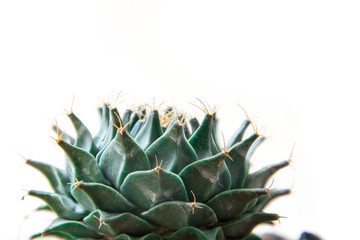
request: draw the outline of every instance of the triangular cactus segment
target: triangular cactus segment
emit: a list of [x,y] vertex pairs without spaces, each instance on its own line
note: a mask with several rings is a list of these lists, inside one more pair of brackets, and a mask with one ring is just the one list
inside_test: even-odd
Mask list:
[[[282,162],[266,166],[257,171],[247,175],[247,177],[244,184],[245,188],[263,188],[272,175],[273,175],[279,170],[289,165],[289,161],[282,161]],[[254,199],[248,206],[248,211],[250,211],[257,203],[258,199]]]
[[188,226],[188,216],[191,212],[192,208],[187,204],[183,202],[179,202],[168,202],[160,204],[146,211],[141,214],[143,218],[153,223],[164,227],[168,229],[175,230]]
[[199,228],[206,227],[213,227],[218,224],[218,220],[216,215],[214,211],[208,206],[205,204],[194,201],[195,202],[189,203],[188,202],[188,206],[191,206],[191,214],[188,215],[188,225],[191,226]]
[[190,138],[189,142],[192,146],[197,154],[198,159],[204,159],[214,155],[218,153],[217,148],[214,141],[212,133],[213,133],[213,116],[209,114],[205,114],[205,116],[203,120],[200,125]]
[[[250,160],[253,155],[255,151],[266,139],[264,136],[260,135],[251,146],[246,156],[246,166],[248,167],[246,167],[249,172],[250,166]],[[247,174],[249,173],[248,171]]]
[[[131,137],[136,138],[137,134],[139,133],[143,126],[145,122],[145,120],[143,120],[139,119],[139,121],[138,119],[132,128],[131,127],[130,135]],[[129,127],[131,125],[130,123]]]
[[173,116],[171,120],[168,124],[166,128],[165,126],[165,131],[162,132],[165,132],[172,127],[175,123],[179,122],[181,121],[179,121],[177,116],[174,116],[174,118]]
[[164,132],[169,128],[170,124],[177,121],[178,119],[177,115],[176,117],[176,112],[174,108],[168,107],[161,115],[160,120],[163,131]]
[[71,197],[70,188],[69,184],[68,184],[70,181],[65,171],[61,169],[55,167],[50,164],[29,159],[26,159],[26,164],[33,167],[43,173],[44,175],[47,179],[50,185],[55,192],[62,195],[66,195],[70,197]]
[[214,144],[210,145],[213,149],[211,150],[213,153],[217,153],[221,151],[221,148],[217,138],[218,134],[218,120],[216,116],[216,112],[215,111],[212,115],[213,117],[212,136]]
[[183,126],[184,132],[186,139],[189,139],[191,136],[191,132],[187,123],[185,122],[184,121]]
[[42,200],[47,203],[47,204],[51,209],[54,212],[60,217],[64,219],[75,220],[79,220],[83,218],[83,217],[87,215],[87,211],[84,210],[80,205],[75,202],[71,198],[59,194],[35,190],[30,190],[28,193],[29,196],[33,196],[38,198]]
[[101,122],[100,129],[96,136],[94,138],[94,142],[98,149],[100,149],[100,146],[101,144],[104,140],[106,136],[107,131],[110,123],[110,113],[109,108],[107,104],[103,104],[102,108],[100,108]]
[[97,164],[95,157],[91,154],[82,149],[69,144],[61,140],[60,139],[57,143],[64,151],[66,153],[71,164],[72,172],[71,180],[77,179],[82,180],[86,182],[97,182],[105,184],[111,184],[106,179]]
[[[231,187],[231,175],[228,167],[225,161],[223,161],[220,166],[218,172],[217,180],[212,193],[211,196],[211,197],[216,195],[226,190],[229,190]],[[225,155],[227,154],[226,152]]]
[[133,211],[137,207],[130,202],[120,193],[111,187],[103,184],[98,183],[78,182],[72,185],[72,194],[77,201],[87,210],[92,211],[99,209],[103,210],[103,211],[116,213],[129,212]]
[[217,195],[211,199],[206,203],[209,206],[214,210],[217,215],[218,219],[222,221],[226,221],[231,220],[240,216],[241,216],[246,209],[248,205],[252,200],[264,195],[268,194],[268,189],[237,189],[225,191]]
[[279,170],[289,165],[289,161],[284,161],[264,167],[259,170],[248,175],[246,179],[246,183],[245,184],[246,188],[263,188],[272,175],[276,173]]
[[75,146],[85,150],[85,151],[93,153],[95,155],[97,152],[96,148],[94,144],[92,136],[89,130],[88,129],[76,115],[72,112],[71,112],[67,114],[67,115],[71,121],[75,129],[77,137],[76,136]]
[[121,119],[118,111],[117,108],[112,108],[108,105],[107,105],[109,113],[109,117],[110,117],[108,124],[107,131],[103,141],[102,142],[99,147],[99,150],[103,149],[104,147],[110,143],[115,136],[117,132],[117,128],[114,126],[119,126],[122,124],[122,120]]
[[258,212],[256,213],[252,213],[246,214],[239,218],[222,224],[222,228],[226,237],[235,238],[242,238],[248,236],[252,231],[255,226],[261,223],[262,223],[279,220],[280,216],[276,214],[266,213],[262,212]]
[[291,190],[289,189],[277,189],[269,191],[269,196],[262,196],[257,199],[257,201],[256,205],[251,208],[249,212],[259,212],[263,210],[267,205],[269,202],[278,197],[290,194]]
[[[133,113],[134,112],[130,109],[125,109],[125,110],[121,118],[122,118],[123,124],[125,125],[131,121],[130,118],[131,120],[131,116]],[[128,127],[130,125],[129,123]],[[126,130],[128,130],[127,128]]]
[[139,116],[138,112],[135,111],[134,110],[130,116],[129,123],[130,121],[130,123],[127,128],[127,131],[130,133],[132,129],[138,120],[140,119]]
[[175,174],[162,169],[157,170],[155,169],[153,170],[143,171],[139,171],[129,174],[125,179],[120,189],[124,196],[140,208],[146,210],[160,203],[167,201],[188,201],[187,193],[186,192],[185,187],[181,179]]
[[119,189],[125,178],[129,173],[136,171],[145,170],[149,170],[150,166],[149,161],[145,153],[129,134],[125,131],[118,131],[115,137],[111,142],[106,148],[102,154],[100,158],[99,165],[104,174],[109,181],[118,189]]
[[231,187],[233,189],[235,189],[243,187],[245,179],[247,175],[248,171],[246,160],[246,157],[250,148],[259,136],[259,135],[255,133],[251,135],[251,136],[244,140],[235,144],[236,145],[232,145],[231,150],[229,153],[229,157],[225,160],[230,172],[231,176],[231,182],[232,180]]
[[74,145],[76,140],[75,139],[74,137],[73,137],[67,133],[63,131],[58,127],[57,123],[52,126],[52,130],[60,136],[63,141],[65,141],[70,144]]
[[246,130],[250,124],[250,121],[246,119],[247,120],[244,120],[240,126],[232,136],[228,142],[228,146],[230,147],[237,143],[242,141],[244,135]]
[[148,104],[144,104],[146,105],[142,105],[137,108],[137,111],[139,115],[139,118],[143,120],[145,119],[147,115],[146,106],[148,106]]
[[199,160],[189,165],[182,170],[179,175],[183,181],[188,192],[189,199],[193,199],[192,198],[191,190],[195,193],[197,198],[199,202],[205,202],[213,196],[216,192],[220,191],[220,187],[224,191],[230,189],[231,183],[231,177],[228,169],[224,161],[228,153],[221,152],[221,153],[206,159]]
[[156,227],[152,225],[143,219],[137,216],[130,213],[109,213],[100,210],[96,210],[89,214],[84,220],[87,224],[93,227],[98,229],[103,233],[110,236],[115,237],[120,234],[127,234],[131,236],[141,236],[152,232],[156,230]]
[[162,127],[161,129],[159,114],[157,110],[151,110],[146,119],[146,120],[141,129],[136,136],[135,140],[140,146],[144,151],[156,140],[163,134]]
[[166,228],[172,230],[176,230],[180,229],[184,227],[191,226],[197,227],[198,226],[209,226],[216,223],[217,219],[215,214],[213,210],[206,205],[201,203],[196,203],[195,207],[194,203],[189,203],[177,201],[169,201],[158,205],[141,214],[144,218],[150,222],[155,224]]
[[200,125],[200,124],[197,118],[194,117],[190,119],[189,122],[191,128],[191,132],[192,134],[195,133],[197,129]]
[[183,126],[178,122],[169,127],[165,133],[150,146],[147,148],[146,153],[149,159],[151,167],[154,168],[156,165],[156,157],[163,161],[162,168],[166,170],[171,171],[175,173],[179,173],[184,167],[191,163],[196,161],[197,159],[196,153],[192,147],[188,142],[185,137],[183,130]]
[[60,233],[58,232],[64,233],[69,236],[73,239],[85,239],[83,238],[92,239],[104,239],[104,235],[100,234],[95,228],[89,226],[82,222],[76,221],[72,221],[61,219],[55,219],[45,230],[42,234],[44,236],[49,235],[52,233]]

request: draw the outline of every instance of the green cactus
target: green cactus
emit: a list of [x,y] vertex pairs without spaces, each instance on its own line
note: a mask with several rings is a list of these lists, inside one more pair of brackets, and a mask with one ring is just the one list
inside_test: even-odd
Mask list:
[[171,108],[162,113],[153,107],[147,111],[126,109],[121,117],[117,109],[105,104],[101,109],[101,128],[95,137],[72,111],[68,115],[76,130],[76,137],[71,137],[56,126],[57,135],[56,142],[66,155],[66,169],[62,170],[48,164],[28,159],[26,163],[44,174],[52,187],[53,193],[34,190],[29,190],[28,195],[34,196],[46,202],[47,208],[56,214],[57,218],[41,233],[35,234],[31,238],[51,235],[66,239],[158,240],[162,239],[175,240],[179,239],[200,240],[241,239],[261,239],[252,233],[253,228],[259,224],[278,220],[280,215],[262,212],[272,198],[288,194],[290,190],[273,190],[264,187],[266,183],[276,171],[289,165],[289,161],[285,161],[265,167],[258,171],[249,173],[249,159],[251,154],[265,138],[256,131],[244,140],[244,133],[251,123],[249,119],[244,120],[229,142],[229,146],[219,146],[216,135],[217,121],[215,113],[204,105],[202,109],[205,115],[201,123],[195,117],[186,121],[183,115],[177,115]]

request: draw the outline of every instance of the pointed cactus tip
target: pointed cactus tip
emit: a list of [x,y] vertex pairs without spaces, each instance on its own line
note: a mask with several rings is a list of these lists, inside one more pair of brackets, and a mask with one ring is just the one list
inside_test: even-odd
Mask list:
[[74,188],[71,190],[74,190],[79,187],[80,187],[83,182],[83,180],[81,180],[79,181],[75,176],[75,181],[76,182],[72,183],[71,182],[67,184],[72,185],[74,185]]
[[27,164],[29,161],[30,160],[21,154],[22,153],[17,152],[17,154],[18,154],[25,164]]
[[[122,91],[120,91],[116,96],[114,99],[113,96],[109,96],[108,98],[109,99],[105,101],[101,101],[107,106],[108,106],[109,109],[113,109],[118,108],[116,107],[125,101],[122,101],[118,102],[119,98],[123,97],[123,95],[121,95]],[[111,100],[112,99],[114,100]]]
[[215,114],[217,110],[218,107],[219,106],[215,105],[212,110],[212,114],[211,115]]
[[42,232],[40,238],[42,238],[50,232]]
[[162,159],[159,165],[158,163],[158,159],[156,154],[155,156],[156,162],[156,167],[152,170],[154,171],[158,174],[159,174],[162,168],[161,167],[161,166],[163,162]]
[[187,114],[184,112],[180,120],[181,123],[184,124],[185,124],[185,122],[187,118]]
[[274,180],[276,179],[273,178],[271,183],[269,187],[266,188],[266,193],[270,199],[271,197],[270,192],[276,190],[276,188],[272,188],[272,187],[274,183]]
[[110,103],[106,102],[104,103],[109,109],[113,109]]
[[279,219],[277,219],[280,225],[281,223],[281,221],[279,221],[283,218],[287,218],[286,219],[289,217],[281,216],[277,215],[279,216],[277,218]]
[[262,136],[264,135],[260,133],[263,128],[263,127],[259,130],[258,126],[255,124],[252,118],[250,118],[249,114],[247,112],[244,107],[242,107],[238,102],[237,105],[241,108],[244,113],[246,118],[250,123],[255,133],[260,136]]
[[189,102],[192,105],[196,107],[205,113],[205,114],[212,115],[215,113],[215,108],[211,108],[208,103],[207,106],[204,102],[197,97],[196,98],[200,103],[203,106],[199,106],[193,103]]
[[226,148],[225,139],[223,136],[224,142],[224,147],[222,149],[224,152],[225,157],[228,157],[231,161],[235,161],[233,159],[229,154],[234,148],[236,145],[237,144],[235,144],[228,149],[228,151]]
[[73,114],[73,108],[75,99],[75,95],[74,93],[72,100],[69,110],[63,107],[63,109],[66,114],[66,115],[70,116],[69,115]]
[[191,192],[193,196],[194,200],[192,206],[192,214],[194,214],[194,211],[196,207],[196,197],[193,191],[191,189]]
[[130,120],[124,127],[122,121],[119,115],[115,112],[115,114],[117,117],[120,124],[120,126],[118,126],[114,123],[111,124],[114,126],[122,135],[128,125],[132,122]]
[[97,219],[99,221],[99,225],[98,229],[100,229],[103,225],[107,225],[107,222],[106,224],[104,220],[100,220],[102,219],[100,218],[95,215],[92,216]]
[[171,110],[171,111],[164,113],[166,114],[161,115],[160,120],[161,127],[162,126],[167,128],[171,122],[175,114],[175,116],[177,116],[174,109]]
[[195,212],[195,208],[203,208],[203,207],[198,205],[196,201],[196,197],[193,191],[191,189],[192,196],[193,194],[194,201],[192,203],[192,214],[196,213]]
[[227,157],[232,161],[234,161],[229,154],[236,144],[234,144],[228,151],[227,149],[226,142],[223,132],[221,131],[223,142],[223,147],[221,148],[224,152],[225,158]]
[[68,116],[72,114],[73,113],[72,109],[69,109],[69,110],[65,108],[63,108],[64,114],[66,114]]
[[62,135],[63,137],[63,133],[60,134],[60,132],[56,118],[55,120],[56,130],[57,138],[55,138],[51,136],[50,137],[54,140],[55,140],[56,143],[59,143],[61,140]]
[[157,106],[156,107],[156,102],[154,97],[153,100],[152,105],[146,103],[145,105],[149,107],[150,109],[155,111],[156,110],[157,112],[164,103],[164,101],[163,101]]

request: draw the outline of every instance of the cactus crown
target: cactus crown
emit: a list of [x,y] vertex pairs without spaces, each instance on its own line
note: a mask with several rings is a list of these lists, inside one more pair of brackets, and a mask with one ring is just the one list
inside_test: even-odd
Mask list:
[[176,113],[171,107],[162,112],[154,105],[148,110],[142,108],[125,110],[121,117],[117,108],[104,104],[100,110],[101,120],[101,130],[94,136],[77,116],[71,110],[67,115],[73,124],[76,131],[76,138],[60,130],[56,122],[56,142],[66,155],[66,166],[64,170],[43,162],[27,159],[26,163],[44,174],[53,189],[53,193],[36,190],[30,190],[27,194],[41,199],[47,204],[47,208],[58,216],[42,233],[34,234],[32,238],[53,235],[66,239],[140,239],[144,240],[167,239],[213,240],[224,239],[260,239],[251,233],[256,225],[280,219],[280,215],[262,212],[264,208],[273,198],[290,193],[288,189],[274,190],[265,187],[266,183],[276,171],[288,165],[290,161],[284,161],[267,166],[255,172],[249,173],[249,157],[265,138],[256,131],[244,140],[245,131],[251,123],[250,119],[245,119],[226,145],[223,134],[223,147],[219,146],[217,135],[217,120],[215,110],[200,101],[205,118],[200,122],[195,118],[185,119],[185,115]]

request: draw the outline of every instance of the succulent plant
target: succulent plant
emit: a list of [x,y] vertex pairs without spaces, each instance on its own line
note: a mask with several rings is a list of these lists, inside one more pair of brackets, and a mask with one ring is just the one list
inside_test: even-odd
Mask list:
[[72,111],[67,114],[77,132],[75,138],[55,127],[57,137],[53,139],[66,154],[66,165],[64,169],[57,168],[47,163],[26,159],[26,163],[44,173],[54,192],[35,190],[28,191],[28,195],[39,198],[47,204],[44,208],[56,213],[57,217],[42,233],[34,234],[32,238],[51,235],[67,239],[157,240],[162,239],[175,240],[179,239],[200,240],[235,239],[261,239],[251,233],[255,226],[262,223],[269,223],[280,218],[278,214],[262,212],[264,208],[272,199],[289,193],[288,189],[274,190],[264,186],[275,172],[289,165],[289,160],[267,166],[257,171],[249,173],[250,157],[254,151],[264,139],[256,130],[244,139],[244,133],[253,122],[246,118],[227,143],[219,144],[216,111],[201,102],[204,116],[201,122],[194,118],[188,119],[171,108],[161,111],[155,106],[136,110],[126,109],[121,117],[117,108],[104,104],[100,110],[101,118],[101,129],[94,137],[83,123]]

